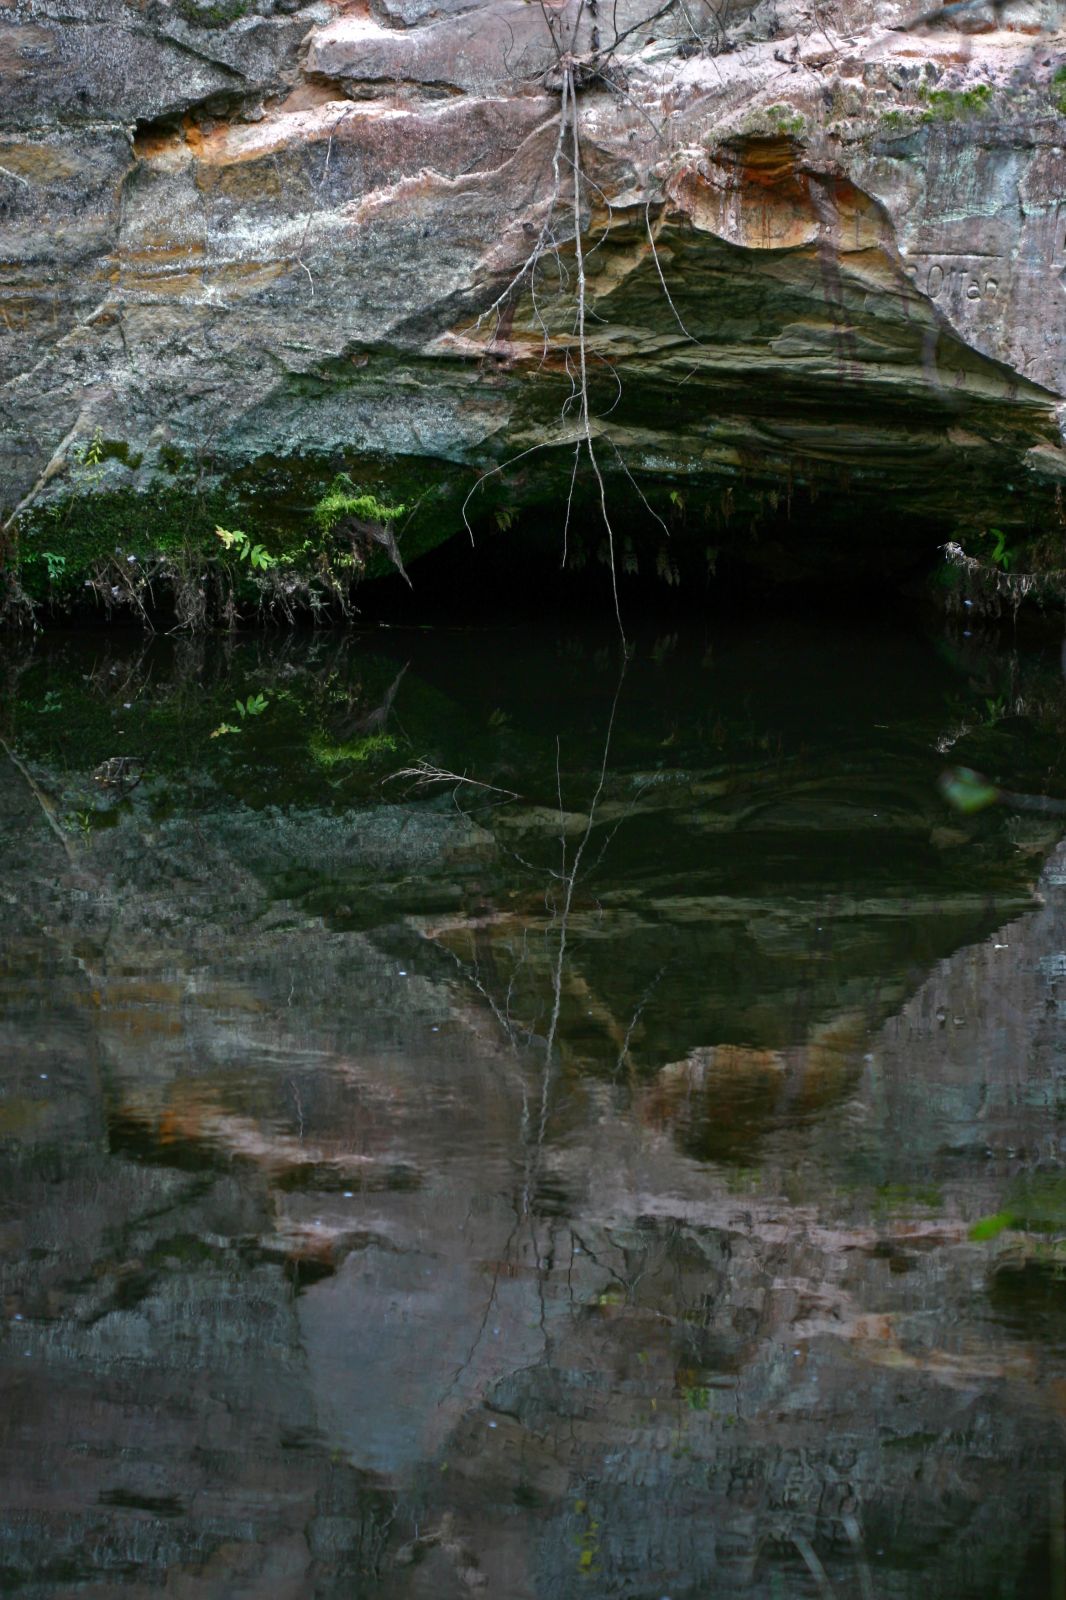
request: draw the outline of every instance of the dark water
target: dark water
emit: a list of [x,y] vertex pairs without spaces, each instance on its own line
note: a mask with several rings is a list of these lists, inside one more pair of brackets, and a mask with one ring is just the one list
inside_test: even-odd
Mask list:
[[852,1599],[1066,1596],[1063,1507],[1066,1400],[1066,859],[1052,821],[998,807],[965,818],[948,810],[936,785],[946,761],[974,765],[1016,790],[1066,794],[1066,700],[1058,660],[987,641],[778,623],[643,639],[624,673],[607,633],[398,632],[197,643],[80,637],[8,649],[0,721],[0,1251],[0,1591],[20,1595],[540,1600],[830,1596]]

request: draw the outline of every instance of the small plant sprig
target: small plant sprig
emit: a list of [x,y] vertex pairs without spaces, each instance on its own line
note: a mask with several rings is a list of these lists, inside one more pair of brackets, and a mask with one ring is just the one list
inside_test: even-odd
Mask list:
[[1051,80],[1053,105],[1061,115],[1066,115],[1066,65],[1060,65],[1055,71]]
[[104,476],[104,442],[102,429],[97,425],[89,442],[73,450],[72,455],[77,463],[76,476],[87,487],[96,487]]
[[1004,571],[1008,571],[1014,560],[1014,552],[1007,546],[1006,537],[1003,531],[997,528],[992,528],[988,531],[995,541],[991,556],[992,562]]
[[216,526],[215,532],[227,551],[232,550],[236,552],[238,560],[247,561],[252,568],[261,571],[268,571],[278,565],[278,558],[270,554],[261,543],[254,543],[246,533],[239,529],[231,530]]
[[49,582],[55,584],[65,575],[67,563],[65,555],[48,550],[40,551],[40,556],[46,566]]

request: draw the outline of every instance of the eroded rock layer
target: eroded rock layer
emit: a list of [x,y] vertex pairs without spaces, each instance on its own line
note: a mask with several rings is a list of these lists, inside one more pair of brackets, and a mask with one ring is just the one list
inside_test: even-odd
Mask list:
[[718,507],[734,491],[772,499],[804,489],[934,522],[942,532],[1048,528],[1066,469],[1058,418],[1063,376],[1066,161],[1061,17],[1051,0],[949,6],[935,17],[897,0],[839,0],[830,6],[622,2],[605,15],[597,4],[384,0],[367,5],[162,0],[143,11],[105,0],[67,15],[19,2],[0,8],[0,494],[11,547],[49,508],[115,496],[135,522],[137,498],[210,487],[263,508],[283,497],[296,527],[339,468],[422,507],[408,555],[462,527],[460,503],[485,471],[500,466],[474,510],[550,503],[567,494],[576,443],[590,437],[616,495],[693,494]]

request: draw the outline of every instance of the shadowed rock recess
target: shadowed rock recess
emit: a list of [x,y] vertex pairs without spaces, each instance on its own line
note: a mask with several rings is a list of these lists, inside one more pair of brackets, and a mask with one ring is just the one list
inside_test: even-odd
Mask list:
[[[301,5],[298,0],[74,0],[66,9],[2,0],[0,19],[0,501],[8,593],[61,610],[88,603],[144,613],[172,601],[185,623],[253,601],[281,610],[344,604],[355,579],[389,571],[389,552],[356,521],[312,516],[339,474],[389,512],[404,565],[465,528],[519,542],[550,522],[553,559],[570,484],[582,512],[570,558],[602,557],[594,449],[623,566],[671,583],[724,557],[787,577],[806,567],[902,577],[950,538],[978,556],[996,531],[1017,550],[1058,534],[1065,459],[1060,428],[1066,315],[1066,50],[1054,0],[965,1],[930,17],[918,0],[761,1],[562,0],[377,0]],[[244,528],[269,559],[259,567],[215,539],[215,525]],[[581,369],[588,371],[589,428],[582,428]]]

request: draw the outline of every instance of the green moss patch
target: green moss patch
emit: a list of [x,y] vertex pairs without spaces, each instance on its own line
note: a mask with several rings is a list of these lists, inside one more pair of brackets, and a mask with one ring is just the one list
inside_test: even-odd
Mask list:
[[922,87],[919,91],[919,98],[925,106],[922,120],[928,122],[942,122],[970,120],[985,113],[990,109],[993,91],[990,85],[981,84],[966,90],[932,90]]
[[403,504],[388,504],[373,493],[358,490],[347,473],[342,473],[334,479],[325,495],[316,504],[313,511],[313,519],[321,535],[328,535],[344,518],[353,517],[365,522],[383,525],[393,523],[405,515],[408,508]]
[[102,472],[105,461],[116,460],[134,471],[141,458],[124,442],[95,436],[78,461],[65,495],[33,508],[21,518],[7,560],[6,575],[37,607],[66,615],[98,610],[133,613],[145,622],[151,615],[174,613],[185,626],[246,619],[251,614],[280,613],[290,620],[301,610],[318,615],[327,607],[345,615],[357,583],[389,575],[394,569],[384,549],[352,538],[352,521],[391,529],[407,562],[451,537],[462,525],[459,510],[470,476],[451,465],[437,475],[431,462],[393,465],[354,459],[350,470],[338,472],[336,458],[294,462],[268,458],[249,464],[220,484],[202,488],[179,452],[174,452],[153,489],[115,488]]
[[33,510],[20,520],[15,564],[20,583],[33,600],[64,606],[74,605],[80,593],[109,573],[116,582],[125,577],[122,568],[142,568],[165,561],[190,560],[210,552],[214,526],[232,511],[232,500],[221,492],[200,495],[182,487],[158,489],[142,495],[131,489],[70,495]]
[[1053,103],[1057,111],[1062,115],[1066,115],[1066,63],[1056,69],[1051,81],[1052,97]]

